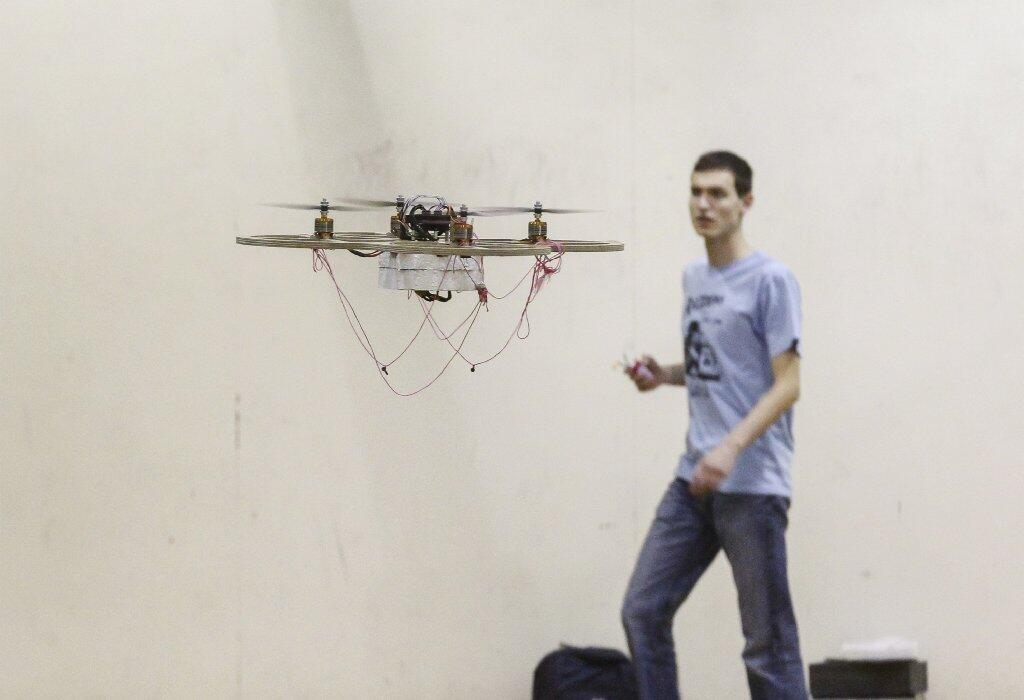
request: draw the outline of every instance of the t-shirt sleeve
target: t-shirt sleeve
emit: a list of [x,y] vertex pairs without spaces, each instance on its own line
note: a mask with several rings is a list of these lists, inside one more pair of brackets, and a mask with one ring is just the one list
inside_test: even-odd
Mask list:
[[801,324],[802,320],[800,288],[792,272],[783,267],[770,272],[761,287],[759,294],[759,308],[763,331],[770,357],[774,358],[785,351],[792,350],[800,354]]

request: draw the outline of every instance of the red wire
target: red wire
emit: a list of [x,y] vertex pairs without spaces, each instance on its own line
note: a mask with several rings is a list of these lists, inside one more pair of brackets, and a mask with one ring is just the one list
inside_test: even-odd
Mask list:
[[[527,277],[532,277],[531,285],[518,321],[512,332],[498,351],[481,361],[474,362],[460,352],[479,316],[480,308],[486,305],[486,287],[469,315],[449,333],[444,333],[431,314],[436,298],[427,307],[421,298],[417,298],[425,317],[413,337],[401,352],[389,362],[382,364],[378,359],[368,336],[358,317],[357,313],[338,283],[326,255],[322,249],[313,249],[313,268],[315,272],[326,269],[334,285],[347,320],[363,350],[374,360],[378,374],[392,392],[399,396],[408,397],[419,393],[433,384],[442,376],[456,356],[460,357],[475,370],[476,366],[489,362],[505,351],[514,336],[524,341],[530,334],[528,309],[549,278],[560,271],[563,252],[561,245],[552,241],[552,248],[557,251],[555,255],[537,256],[533,265],[514,287],[503,295],[489,295],[502,300],[520,287]],[[390,383],[385,369],[396,362],[406,353],[418,337],[427,322],[431,325],[432,330],[437,338],[446,342],[453,352],[441,369],[431,380],[417,390],[408,393],[399,391]],[[457,346],[450,340],[468,321],[468,326]],[[439,292],[449,268],[447,264],[435,293]],[[520,333],[525,322],[526,334]]]
[[[467,364],[474,368],[479,365],[484,364],[494,359],[506,349],[514,336],[524,341],[530,334],[530,326],[528,315],[528,306],[535,300],[547,278],[557,273],[561,266],[561,258],[563,254],[560,244],[553,243],[552,247],[558,246],[558,252],[554,257],[548,256],[537,256],[534,264],[514,288],[503,296],[507,296],[521,285],[532,272],[533,280],[518,322],[501,348],[492,355],[481,361],[473,361],[461,353],[461,343],[457,350],[447,338],[455,333],[462,324],[445,337],[443,332],[431,317],[430,322],[438,339],[445,340]],[[520,334],[524,322],[526,326],[526,334]],[[549,264],[556,262],[556,265]]]
[[[392,385],[387,376],[385,369],[387,365],[382,365],[379,361],[364,328],[359,320],[354,308],[339,285],[328,260],[322,249],[313,249],[313,268],[315,272],[326,269],[338,294],[348,322],[363,349],[374,360],[378,374],[392,392],[399,396],[408,397],[419,393],[433,384],[442,376],[456,356],[460,354],[461,347],[465,343],[479,313],[480,303],[475,306],[473,319],[462,338],[457,348],[453,346],[454,352],[435,377],[417,390],[410,392],[400,392]],[[447,267],[445,272],[442,276],[442,284],[444,276],[447,272]],[[352,312],[350,317],[349,311],[350,307]]]

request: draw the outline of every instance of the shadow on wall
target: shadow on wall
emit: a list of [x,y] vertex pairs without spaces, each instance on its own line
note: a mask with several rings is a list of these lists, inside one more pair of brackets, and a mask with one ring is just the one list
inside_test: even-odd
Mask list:
[[349,192],[360,194],[389,190],[396,178],[394,145],[383,123],[383,112],[376,97],[359,29],[349,3],[295,2],[279,0],[275,5],[283,57],[288,71],[288,83],[296,121],[302,131],[298,139],[304,144],[306,160],[309,169],[338,190],[327,195]]

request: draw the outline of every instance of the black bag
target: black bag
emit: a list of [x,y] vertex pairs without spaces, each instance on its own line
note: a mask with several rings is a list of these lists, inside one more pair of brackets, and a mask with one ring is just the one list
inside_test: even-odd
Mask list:
[[533,700],[637,700],[638,696],[634,669],[629,659],[618,650],[592,647],[583,648],[562,645],[560,649],[546,655],[535,669],[533,687]]

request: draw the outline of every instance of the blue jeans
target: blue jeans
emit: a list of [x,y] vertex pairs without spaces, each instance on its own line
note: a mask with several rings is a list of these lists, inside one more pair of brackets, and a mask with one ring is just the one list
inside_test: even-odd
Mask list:
[[622,619],[635,665],[641,700],[665,700],[679,697],[672,629],[673,616],[721,548],[730,562],[738,594],[742,629],[746,642],[742,653],[752,699],[807,699],[795,617],[788,588],[785,540],[789,502],[785,497],[765,495],[713,493],[700,499],[690,495],[688,482],[676,478],[665,492],[636,564],[622,608]]

